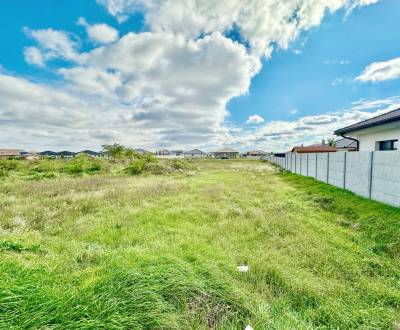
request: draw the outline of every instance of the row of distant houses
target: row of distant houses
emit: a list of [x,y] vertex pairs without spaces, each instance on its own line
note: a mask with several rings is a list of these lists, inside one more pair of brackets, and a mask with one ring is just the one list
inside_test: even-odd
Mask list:
[[[230,159],[236,158],[259,159],[268,153],[260,150],[250,151],[243,153],[231,148],[224,148],[211,152],[205,152],[198,149],[189,150],[185,151],[181,150],[169,150],[165,149],[159,150],[153,153],[144,149],[133,149],[139,154],[151,154],[161,158],[207,158]],[[91,157],[100,158],[109,158],[108,154],[103,152],[98,152],[90,150],[85,150],[78,152],[65,151],[57,152],[53,151],[33,152],[34,151],[28,152],[16,149],[0,149],[0,159],[15,158],[22,158],[30,160],[33,160],[41,158],[56,158],[54,159],[63,158],[73,158],[80,154],[85,154]]]
[[242,153],[234,149],[230,148],[224,148],[211,152],[205,152],[199,149],[187,150],[188,151],[178,150],[165,150],[167,149],[157,150],[155,153],[156,156],[163,158],[163,157],[168,158],[207,158],[230,159],[237,158],[258,159],[267,154],[265,151],[259,150],[250,151]]
[[352,151],[393,151],[398,150],[400,137],[400,108],[383,114],[354,124],[337,130],[333,134],[342,137],[329,145],[323,142],[320,144],[308,146],[297,146],[290,150],[294,153],[316,153],[329,152]]
[[38,152],[30,151],[29,152],[17,149],[0,149],[0,159],[16,158],[20,158],[24,159],[33,160],[41,158],[73,158],[80,154],[85,154],[92,157],[101,158],[106,158],[109,156],[102,152],[97,152],[90,150],[86,150],[78,152],[64,151],[59,152],[49,151]]

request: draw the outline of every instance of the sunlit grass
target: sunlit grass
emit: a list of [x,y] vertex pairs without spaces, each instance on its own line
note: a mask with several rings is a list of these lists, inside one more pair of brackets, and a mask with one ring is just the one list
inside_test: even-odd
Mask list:
[[[249,323],[256,329],[395,329],[400,319],[400,245],[400,210],[361,198],[310,179],[278,172],[273,166],[257,161],[227,161],[205,160],[196,162],[196,171],[158,175],[137,176],[102,174],[79,177],[66,177],[34,181],[5,177],[0,184],[0,328],[125,329],[242,329]],[[237,272],[237,265],[249,265],[248,273]]]

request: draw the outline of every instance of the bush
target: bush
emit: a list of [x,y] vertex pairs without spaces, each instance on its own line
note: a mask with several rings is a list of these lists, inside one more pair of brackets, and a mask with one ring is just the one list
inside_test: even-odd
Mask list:
[[66,165],[64,166],[63,171],[69,174],[95,173],[101,171],[102,167],[101,160],[93,158],[89,156],[84,154],[81,154],[68,161]]
[[150,172],[149,173],[158,175],[171,173],[173,170],[171,166],[170,167],[168,163],[157,161],[159,162],[155,162],[147,163],[145,167],[146,172]]
[[175,170],[179,170],[181,171],[185,170],[189,170],[193,168],[192,164],[187,160],[181,159],[174,159],[170,161],[170,166]]
[[49,172],[53,172],[57,170],[56,162],[55,160],[47,159],[41,159],[32,163],[31,171],[35,172],[44,173]]
[[145,165],[145,161],[142,159],[136,159],[129,163],[129,165],[125,168],[125,172],[132,175],[137,175],[141,173],[142,173],[143,170]]
[[0,170],[7,171],[13,171],[18,170],[18,169],[20,166],[20,161],[18,160],[0,160]]

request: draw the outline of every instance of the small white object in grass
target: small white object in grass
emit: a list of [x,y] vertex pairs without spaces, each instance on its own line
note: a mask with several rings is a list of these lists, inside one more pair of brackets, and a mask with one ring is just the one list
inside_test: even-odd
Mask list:
[[245,329],[246,330],[253,330],[252,326],[251,325],[247,325]]
[[249,266],[245,265],[239,265],[241,266],[237,266],[237,270],[240,272],[248,272],[249,270]]

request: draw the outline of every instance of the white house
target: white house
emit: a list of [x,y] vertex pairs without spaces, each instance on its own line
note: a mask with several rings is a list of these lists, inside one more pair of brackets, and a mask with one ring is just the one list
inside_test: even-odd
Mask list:
[[399,150],[400,130],[400,108],[386,113],[352,125],[335,131],[334,133],[345,138],[353,139],[357,144],[357,149],[360,151],[374,151],[395,150]]
[[185,159],[186,158],[201,158],[206,157],[206,153],[198,149],[194,149],[193,150],[185,151],[183,154]]

